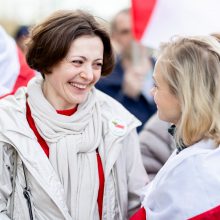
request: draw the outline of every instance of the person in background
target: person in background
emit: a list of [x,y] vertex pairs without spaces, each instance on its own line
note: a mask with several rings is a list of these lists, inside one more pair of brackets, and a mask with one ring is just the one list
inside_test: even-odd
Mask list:
[[6,32],[1,25],[0,28],[0,98],[1,98],[9,94],[14,94],[19,87],[27,85],[28,81],[37,74],[36,73],[36,72],[30,68],[27,64],[24,56],[22,52],[18,47],[15,42],[13,38],[6,33]]
[[93,16],[83,11],[61,10],[54,13],[32,29],[27,49],[26,59],[29,65],[42,74],[33,78],[26,86],[19,89],[14,96],[8,96],[0,101],[0,219],[17,219],[58,220],[62,219],[71,220],[100,220],[121,220],[128,219],[140,206],[140,190],[148,181],[148,177],[141,160],[140,148],[136,128],[141,123],[119,103],[107,95],[94,88],[95,83],[99,80],[100,76],[110,74],[114,65],[114,56],[109,36],[106,31]]
[[18,46],[25,55],[27,50],[27,45],[26,45],[29,35],[29,29],[30,27],[26,25],[20,25],[17,29],[15,33],[15,36],[14,37],[16,42]]
[[220,162],[220,101],[220,89],[219,85],[220,77],[220,44],[213,36],[198,36],[196,37],[179,37],[165,44],[161,48],[160,55],[157,61],[153,75],[155,82],[152,92],[158,109],[158,115],[160,119],[173,124],[170,131],[174,136],[176,144],[176,149],[155,177],[151,183],[146,186],[142,203],[142,207],[130,220],[137,220],[146,219],[148,220],[155,219],[159,220],[170,219],[180,220],[185,219],[197,220],[212,219],[220,219]]
[[174,141],[172,137],[168,132],[169,126],[170,128],[170,123],[166,122],[163,121],[159,119],[157,114],[156,113],[147,121],[142,130],[139,134],[140,145],[141,149],[141,153],[145,169],[147,172],[149,176],[150,180],[152,180],[165,163],[175,148],[175,146]]
[[113,19],[111,25],[111,39],[113,43],[115,49],[116,55],[116,63],[114,69],[110,75],[106,77],[102,77],[96,85],[96,88],[104,92],[112,97],[118,101],[141,121],[142,125],[138,128],[138,132],[140,132],[142,128],[144,123],[155,113],[156,107],[154,102],[149,94],[152,83],[152,75],[154,64],[154,59],[146,55],[146,48],[134,42],[131,29],[131,20],[130,9],[124,9],[117,14]]
[[130,47],[131,43],[133,42],[133,38],[131,25],[131,19],[130,8],[125,8],[118,12],[113,18],[110,24],[110,31],[111,39],[116,55],[120,55],[126,48]]

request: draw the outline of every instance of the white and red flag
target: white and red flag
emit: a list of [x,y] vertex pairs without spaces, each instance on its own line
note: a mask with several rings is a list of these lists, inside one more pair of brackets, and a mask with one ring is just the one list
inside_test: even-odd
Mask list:
[[22,86],[26,86],[28,82],[32,77],[36,75],[36,72],[30,68],[26,62],[25,58],[21,51],[17,46],[13,38],[8,35],[4,29],[0,26],[0,98],[1,98],[7,95],[15,93],[18,88]]
[[158,48],[159,44],[162,42],[168,41],[172,36],[177,35],[205,35],[220,32],[220,0],[132,0],[132,8],[133,28],[133,32],[136,39],[145,45],[154,48]]
[[155,177],[143,190],[142,203],[142,207],[130,220],[220,220],[220,162],[219,164],[220,156],[220,146],[217,147],[214,141],[210,139],[204,139],[188,147],[177,154],[177,148],[159,171]]

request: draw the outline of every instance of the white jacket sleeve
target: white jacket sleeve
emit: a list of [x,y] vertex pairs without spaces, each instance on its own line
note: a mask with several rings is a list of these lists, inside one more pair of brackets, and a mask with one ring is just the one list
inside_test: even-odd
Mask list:
[[144,168],[142,159],[141,157],[140,148],[138,136],[136,130],[133,130],[126,139],[125,142],[126,150],[125,148],[127,168],[128,190],[128,213],[129,217],[136,212],[139,207],[140,209],[140,196],[142,188],[149,182],[149,179],[147,174]]
[[2,143],[0,143],[0,219],[3,220],[7,220],[11,219],[7,216],[7,210],[9,206],[9,198],[12,192],[12,182],[11,184],[12,172],[13,168],[12,163],[13,151],[11,147],[6,145]]

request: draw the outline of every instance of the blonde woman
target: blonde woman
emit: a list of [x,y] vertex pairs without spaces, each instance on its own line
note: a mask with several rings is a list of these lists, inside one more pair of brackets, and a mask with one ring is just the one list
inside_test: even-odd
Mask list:
[[146,187],[145,196],[142,203],[142,207],[131,219],[163,220],[208,219],[220,219],[220,111],[220,45],[214,37],[209,36],[205,37],[192,37],[178,38],[162,46],[160,54],[153,76],[155,83],[152,93],[158,109],[158,115],[160,119],[172,123],[173,125],[171,130],[174,136],[177,148],[156,176],[154,180]]
[[22,88],[13,96],[9,96],[0,101],[0,220],[30,220],[122,220],[126,219],[140,207],[139,194],[139,189],[145,185],[148,179],[142,163],[136,129],[140,122],[117,102],[108,96],[95,89],[94,85],[102,76],[110,73],[114,65],[114,57],[108,33],[93,16],[83,11],[56,11],[34,28],[31,34],[26,56],[28,64],[43,75],[31,80],[26,88]]

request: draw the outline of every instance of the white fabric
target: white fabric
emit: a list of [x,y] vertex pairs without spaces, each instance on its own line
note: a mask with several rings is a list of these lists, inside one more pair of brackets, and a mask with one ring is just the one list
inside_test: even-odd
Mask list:
[[142,204],[146,211],[147,220],[162,220],[167,219],[184,220],[195,216],[211,209],[219,205],[220,205],[220,162],[220,148],[215,146],[214,142],[211,140],[203,140],[185,149],[176,155],[176,150],[171,156],[153,180],[144,190],[144,198]]
[[4,29],[0,26],[0,96],[4,95],[12,91],[15,83],[20,71],[20,66],[19,62],[17,49],[15,41],[6,33]]
[[[219,11],[220,5],[220,1],[218,0],[156,0],[155,7],[151,15],[149,23],[147,25],[142,37],[141,42],[145,45],[154,48],[158,48],[161,42],[165,42],[169,40],[172,36],[177,35],[205,35],[210,34],[214,32],[219,32],[220,28],[219,19],[220,21],[220,15]],[[148,0],[138,1],[142,4],[148,4]],[[133,21],[138,23],[140,21]]]
[[[18,175],[16,180],[15,211],[14,209],[15,220],[21,220],[28,219],[28,210],[26,202],[23,196],[24,178],[22,170],[21,159],[27,169],[28,186],[31,188],[31,199],[33,203],[33,211],[35,220],[59,220],[63,219],[68,220],[85,220],[82,218],[75,219],[69,215],[65,193],[64,186],[61,182],[59,175],[50,162],[38,142],[35,135],[29,126],[26,119],[26,88],[20,88],[14,96],[9,96],[0,100],[0,219],[7,219],[7,207],[10,202],[11,186],[11,181],[10,170],[13,170],[13,156],[14,148],[18,153],[19,157],[18,168]],[[148,181],[147,175],[142,164],[137,133],[135,129],[141,123],[117,102],[113,99],[105,94],[95,89],[96,104],[99,105],[102,123],[101,140],[99,151],[103,165],[105,177],[105,188],[103,202],[103,220],[122,220],[127,219],[139,208],[140,202],[139,196],[140,190]],[[117,118],[124,122],[127,131],[121,137],[121,133],[115,132],[109,124]],[[95,210],[92,217],[86,219],[99,220],[98,210]],[[79,212],[86,212],[84,206],[79,208]],[[58,118],[65,123],[67,117]],[[90,190],[90,181],[88,176],[88,188],[85,190]],[[89,203],[91,202],[85,199],[84,203]],[[38,100],[39,108],[41,102]],[[82,155],[79,153],[78,158]],[[89,205],[85,204],[85,208]]]
[[[47,143],[49,143],[50,155],[50,162],[58,174],[61,182],[64,187],[65,195],[67,199],[67,205],[74,220],[75,219],[91,219],[95,209],[97,209],[97,198],[99,185],[98,176],[96,150],[100,144],[101,138],[101,113],[96,101],[95,89],[93,89],[89,94],[86,102],[78,106],[78,111],[73,115],[68,117],[58,114],[55,109],[51,106],[45,98],[41,90],[43,79],[39,77],[33,79],[28,85],[27,89],[28,97],[28,102],[30,106],[33,119],[40,134]],[[84,206],[84,212],[79,212],[80,208]]]

